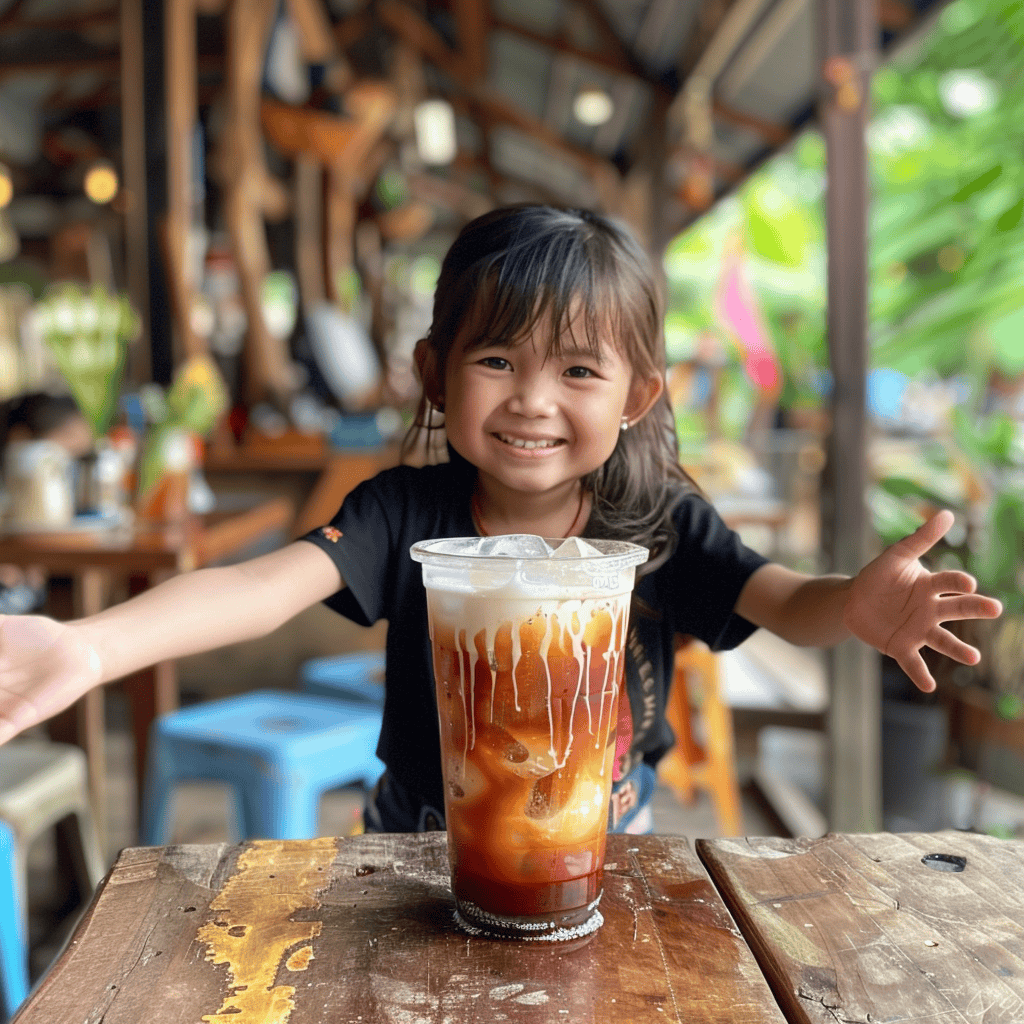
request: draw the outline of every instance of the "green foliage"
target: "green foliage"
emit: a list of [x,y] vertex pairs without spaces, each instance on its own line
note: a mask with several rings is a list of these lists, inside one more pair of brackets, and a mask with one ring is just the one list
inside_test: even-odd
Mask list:
[[109,428],[115,415],[122,385],[127,343],[138,334],[139,322],[125,295],[111,294],[101,286],[86,288],[70,283],[62,283],[49,289],[36,306],[34,313],[36,327],[65,378],[73,396],[96,438],[103,436]]
[[[982,386],[993,367],[1011,375],[1024,371],[1024,150],[1019,141],[1019,126],[1024,120],[1024,82],[1019,55],[1024,47],[1024,5],[1015,0],[956,0],[945,7],[930,36],[876,73],[873,82],[874,113],[869,138],[872,198],[870,232],[870,309],[873,364],[915,375],[927,368],[945,377],[966,372]],[[821,177],[825,166],[825,144],[818,134],[806,131],[788,152],[770,162],[731,200],[719,204],[671,245],[666,262],[671,310],[682,311],[693,332],[715,323],[711,306],[725,239],[736,234],[743,239],[751,282],[765,310],[787,379],[780,404],[787,408],[821,399],[815,382],[827,365]],[[685,350],[676,330],[676,350]]]

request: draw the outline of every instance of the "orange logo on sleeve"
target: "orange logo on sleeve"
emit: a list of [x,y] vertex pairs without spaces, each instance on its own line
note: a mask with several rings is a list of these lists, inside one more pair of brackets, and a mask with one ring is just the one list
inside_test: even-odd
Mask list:
[[332,526],[325,526],[320,529],[320,531],[324,537],[334,543],[336,543],[342,538],[343,534],[340,530]]

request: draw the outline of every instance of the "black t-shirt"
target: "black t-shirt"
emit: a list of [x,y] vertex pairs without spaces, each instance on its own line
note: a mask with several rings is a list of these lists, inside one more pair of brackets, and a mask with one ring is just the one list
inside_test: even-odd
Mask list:
[[[423,540],[477,535],[470,511],[473,476],[443,464],[419,468],[403,466],[385,471],[350,492],[332,523],[303,537],[325,551],[336,564],[347,585],[324,603],[364,627],[387,619],[385,703],[378,755],[398,782],[432,806],[443,807],[438,723],[422,569],[408,554],[412,545]],[[706,500],[695,494],[685,495],[673,514],[679,540],[671,557],[637,583],[635,609],[631,616],[624,677],[630,701],[621,701],[615,779],[623,777],[642,760],[654,765],[675,739],[664,719],[665,700],[673,670],[675,634],[695,636],[717,651],[735,647],[757,628],[732,610],[748,577],[768,560],[743,545]]]

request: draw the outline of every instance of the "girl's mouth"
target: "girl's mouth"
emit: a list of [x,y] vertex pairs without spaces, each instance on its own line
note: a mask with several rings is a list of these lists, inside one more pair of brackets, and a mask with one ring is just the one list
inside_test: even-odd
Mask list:
[[566,443],[561,439],[527,439],[495,432],[493,436],[504,444],[518,450],[532,451],[537,450],[549,450],[560,446]]

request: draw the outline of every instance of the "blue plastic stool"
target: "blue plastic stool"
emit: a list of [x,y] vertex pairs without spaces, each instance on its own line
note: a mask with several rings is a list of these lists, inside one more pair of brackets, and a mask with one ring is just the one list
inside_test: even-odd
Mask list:
[[316,837],[319,797],[327,790],[349,784],[374,785],[385,768],[375,754],[382,718],[380,709],[368,704],[295,692],[257,691],[185,708],[157,718],[152,728],[140,834],[143,845],[164,845],[170,836],[170,801],[177,783],[188,780],[215,780],[233,785],[242,839],[306,839]]
[[2,1002],[5,1018],[12,1017],[29,992],[28,951],[24,925],[24,914],[20,899],[17,858],[18,846],[13,832],[7,823],[0,821],[0,986],[2,990]]
[[378,706],[383,705],[384,689],[385,653],[381,652],[361,652],[352,654],[321,657],[306,661],[300,668],[300,686],[303,692],[336,698],[366,702]]

